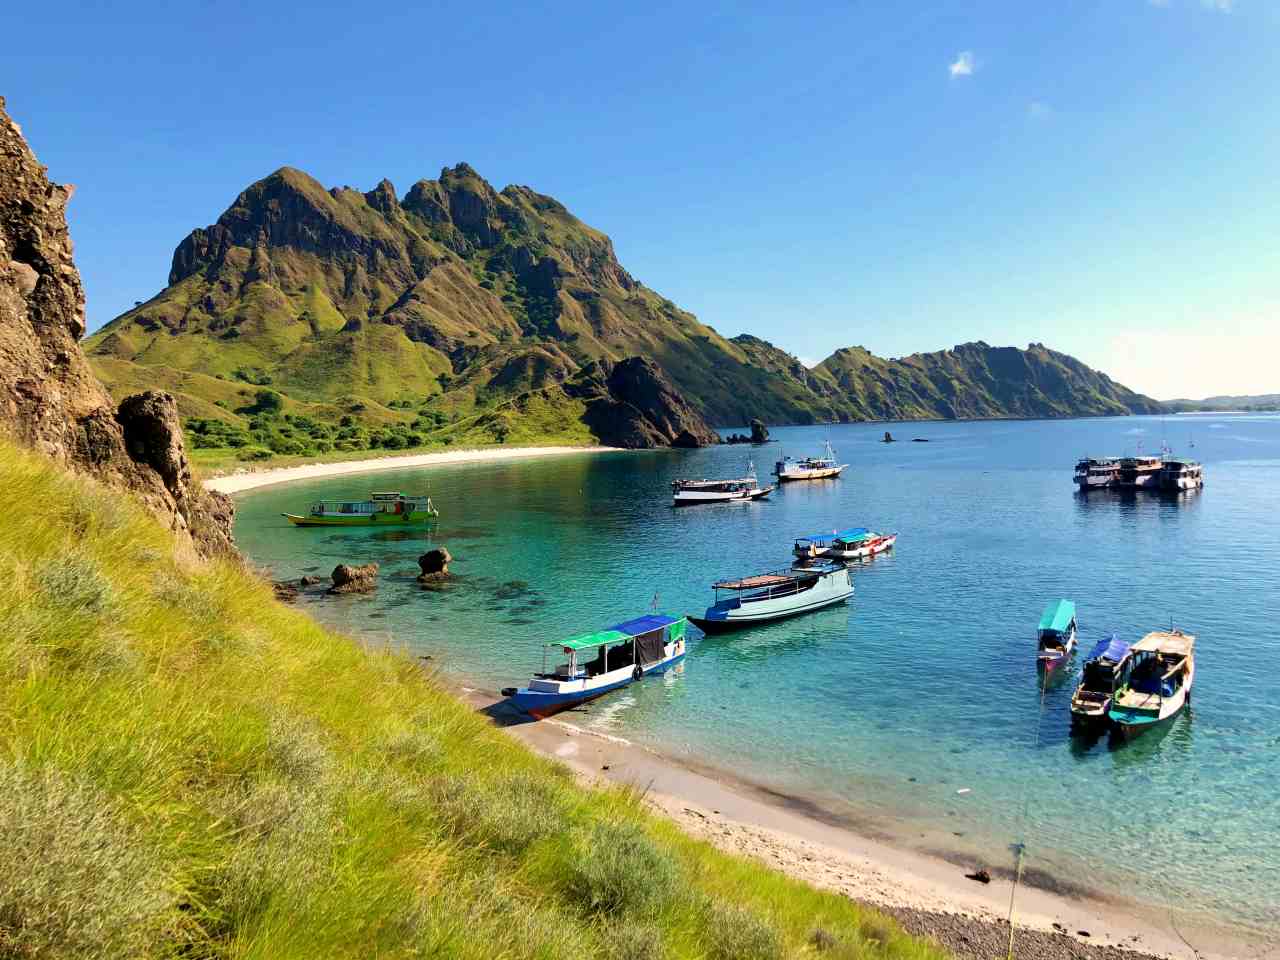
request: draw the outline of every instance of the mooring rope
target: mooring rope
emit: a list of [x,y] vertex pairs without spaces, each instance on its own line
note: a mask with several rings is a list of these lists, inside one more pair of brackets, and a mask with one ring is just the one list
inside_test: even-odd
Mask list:
[[[1007,960],[1014,960],[1014,914],[1017,889],[1021,880],[1026,849],[1025,840],[1019,840],[1014,845],[1017,855],[1014,878],[1011,889],[1009,911],[1008,915],[1009,933]],[[1049,674],[1047,669],[1041,676],[1039,706],[1033,744],[1033,753],[1038,750],[1043,722],[1045,698],[1048,684]],[[1024,790],[1024,801],[1022,813],[1021,836],[1026,836],[1031,799],[1030,784]]]

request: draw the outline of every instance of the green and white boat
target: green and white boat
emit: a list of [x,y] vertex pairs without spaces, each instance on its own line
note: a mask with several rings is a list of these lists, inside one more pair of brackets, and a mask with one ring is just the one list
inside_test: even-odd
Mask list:
[[305,515],[282,514],[288,521],[297,526],[341,526],[402,525],[427,522],[440,515],[427,495],[408,495],[398,492],[374,492],[369,495],[369,499],[361,501],[324,500],[313,503]]

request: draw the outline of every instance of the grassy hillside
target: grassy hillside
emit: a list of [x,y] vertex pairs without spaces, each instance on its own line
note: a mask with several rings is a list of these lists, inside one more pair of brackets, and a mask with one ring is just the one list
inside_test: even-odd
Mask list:
[[530,753],[457,702],[405,655],[368,651],[272,600],[268,587],[231,563],[199,567],[176,555],[171,537],[122,495],[59,472],[46,461],[0,445],[0,484],[14,501],[51,507],[18,511],[0,529],[0,569],[8,587],[0,598],[0,946],[3,957],[185,957],[770,958],[810,956],[819,929],[836,938],[822,956],[925,959],[940,956],[877,914],[696,842],[649,814],[633,792],[581,789],[563,768]]

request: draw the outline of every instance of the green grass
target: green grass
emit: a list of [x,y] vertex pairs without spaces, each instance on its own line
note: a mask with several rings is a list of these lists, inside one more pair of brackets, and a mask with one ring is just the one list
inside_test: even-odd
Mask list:
[[634,791],[584,789],[562,766],[536,756],[450,696],[406,654],[369,651],[272,599],[268,586],[231,562],[201,565],[177,553],[171,535],[126,498],[6,445],[0,447],[0,485],[13,503],[57,505],[57,509],[13,511],[0,536],[0,825],[0,957],[174,957],[763,958],[827,956],[928,960],[942,955],[905,935],[881,915],[695,841],[651,814]]

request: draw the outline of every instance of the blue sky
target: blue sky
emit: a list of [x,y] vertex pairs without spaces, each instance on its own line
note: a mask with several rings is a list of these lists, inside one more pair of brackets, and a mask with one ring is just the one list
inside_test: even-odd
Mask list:
[[553,195],[613,238],[620,260],[637,277],[728,335],[751,331],[815,363],[840,346],[860,344],[889,357],[980,339],[1003,345],[1043,341],[1156,396],[1280,391],[1280,70],[1280,5],[1270,0],[1111,0],[812,4],[800,15],[769,6],[550,4],[544,6],[255,4],[205,1],[182,5],[47,5],[24,8],[24,45],[0,59],[0,92],[54,179],[78,185],[70,212],[92,329],[163,287],[173,249],[190,229],[213,222],[247,184],[288,163],[328,184],[368,188],[387,175],[402,194],[413,181],[465,159],[498,187],[514,181]]

